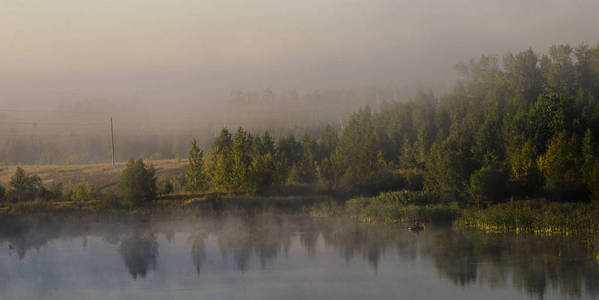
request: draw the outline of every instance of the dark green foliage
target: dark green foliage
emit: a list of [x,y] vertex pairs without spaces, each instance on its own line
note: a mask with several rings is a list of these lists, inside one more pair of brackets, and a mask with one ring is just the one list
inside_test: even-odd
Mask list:
[[417,170],[410,170],[405,173],[406,187],[409,190],[414,190],[416,191],[423,190],[424,186],[424,178],[423,173]]
[[6,191],[4,187],[1,184],[0,187],[0,201],[3,201],[5,196]]
[[568,123],[572,121],[570,102],[565,100],[562,95],[555,93],[549,94],[541,94],[534,107],[529,115],[526,125],[522,129],[533,141],[537,149],[544,150],[551,138],[564,130],[571,128],[571,124]]
[[290,135],[282,137],[278,140],[278,150],[283,156],[287,158],[288,165],[291,165],[298,161],[302,156],[302,146],[300,142],[296,141],[295,136]]
[[318,167],[318,175],[321,181],[330,189],[336,188],[343,174],[343,168],[342,164],[339,160],[338,156],[333,153],[329,158],[324,158]]
[[63,200],[63,184],[59,182],[53,182],[51,183],[46,192],[48,196],[49,199],[58,200]]
[[599,159],[595,151],[595,144],[593,140],[593,136],[590,129],[585,132],[582,144],[581,154],[582,166],[581,170],[583,176],[582,180],[585,186],[589,193],[590,199],[594,201],[599,201]]
[[545,179],[545,188],[550,198],[565,200],[585,200],[587,196],[584,188],[583,179],[580,172],[583,168],[582,161],[579,145],[575,134],[569,137],[565,131],[553,137],[550,142],[545,153],[539,156],[538,161],[539,168],[543,174]]
[[315,165],[315,163],[308,158],[303,159],[298,161],[291,167],[289,177],[292,182],[297,183],[314,183],[317,178],[317,171]]
[[157,181],[156,192],[159,195],[166,195],[172,193],[174,190],[172,179],[162,178]]
[[268,131],[265,131],[264,135],[262,137],[258,136],[253,139],[252,152],[254,156],[264,155],[268,153],[273,154],[276,152],[276,148],[274,139],[273,139]]
[[122,198],[127,201],[134,204],[140,204],[152,200],[156,195],[156,184],[155,171],[153,166],[146,166],[141,159],[136,161],[131,157],[124,171],[122,172],[119,184],[119,191]]
[[506,196],[507,188],[507,175],[502,170],[490,167],[485,167],[473,173],[470,178],[470,187],[469,189],[474,205],[479,208],[481,204],[485,205],[498,203],[503,201]]
[[596,161],[592,164],[592,168],[588,174],[585,178],[585,182],[588,190],[589,190],[591,198],[591,200],[596,201],[594,202],[599,202],[599,160],[594,160]]
[[384,128],[378,126],[376,117],[372,112],[368,106],[352,116],[348,125],[343,131],[335,155],[335,160],[342,175],[337,184],[339,189],[363,193],[375,193],[378,191],[392,189],[394,184],[394,180],[392,172],[392,163],[385,158],[390,151],[385,153],[386,145],[389,145],[389,140],[382,129]]
[[449,140],[439,145],[434,146],[426,163],[425,184],[426,190],[432,193],[444,202],[448,202],[459,201],[463,203],[467,198],[467,191],[470,181],[470,177],[473,171],[477,169],[477,162],[472,158],[472,154],[466,149],[459,147],[458,143]]
[[227,128],[223,128],[218,138],[214,141],[213,145],[213,149],[214,147],[216,153],[225,153],[230,151],[233,143],[232,139],[232,135],[230,133]]
[[275,157],[270,153],[266,153],[262,155],[254,157],[250,167],[248,179],[248,191],[252,194],[263,194],[269,191],[278,189],[283,182],[282,170],[284,167],[285,162]]

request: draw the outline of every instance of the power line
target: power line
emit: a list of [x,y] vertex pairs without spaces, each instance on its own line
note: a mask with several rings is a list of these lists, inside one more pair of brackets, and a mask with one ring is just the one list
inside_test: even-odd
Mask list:
[[104,123],[98,123],[80,122],[82,123],[76,122],[61,123],[47,122],[34,122],[12,121],[0,121],[0,124],[4,124],[23,125],[31,125],[35,126],[42,125],[46,126],[47,125],[54,126],[52,125],[61,126],[75,126],[73,125],[80,126],[106,126],[106,124]]
[[110,114],[110,112],[92,112],[74,111],[70,111],[50,110],[30,110],[10,109],[0,109],[0,112],[7,112],[28,113],[48,113],[69,114],[102,114],[107,115],[105,114]]
[[81,138],[85,136],[77,135],[70,135],[50,134],[0,134],[0,137],[28,137],[32,138],[49,137],[55,137],[74,138]]

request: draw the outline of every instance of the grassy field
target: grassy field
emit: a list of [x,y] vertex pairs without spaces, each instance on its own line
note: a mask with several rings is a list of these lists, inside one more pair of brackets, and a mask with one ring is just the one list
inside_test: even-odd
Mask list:
[[[115,190],[117,186],[121,173],[126,166],[126,162],[119,162],[114,168],[111,163],[82,164],[70,165],[26,165],[22,166],[27,173],[39,175],[46,187],[53,182],[57,182],[65,184],[73,183],[74,184],[88,182],[93,183],[103,191]],[[178,160],[172,159],[166,160],[149,160],[144,162],[153,165],[156,169],[156,173],[157,177],[183,174],[187,161],[183,159]],[[17,166],[0,166],[0,184],[7,187],[11,177],[15,172]]]

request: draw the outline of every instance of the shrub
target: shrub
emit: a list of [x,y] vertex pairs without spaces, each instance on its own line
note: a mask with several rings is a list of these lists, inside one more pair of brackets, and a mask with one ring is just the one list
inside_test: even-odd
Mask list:
[[5,193],[6,193],[5,189],[1,184],[0,186],[0,201],[3,201],[4,199]]
[[37,197],[41,196],[45,191],[42,185],[40,177],[36,175],[30,175],[26,174],[24,170],[20,167],[18,167],[15,173],[12,177],[10,181],[10,185],[11,189],[7,195],[8,200],[14,202],[29,201],[33,201]]
[[335,201],[328,200],[330,201],[321,202],[317,204],[311,206],[310,211],[310,215],[315,216],[338,217],[344,216],[346,211],[344,210],[344,206]]
[[164,195],[169,194],[173,192],[173,183],[171,179],[163,178],[161,178],[157,183],[157,194],[160,195]]
[[372,199],[373,198],[358,197],[360,198],[353,198],[347,201],[345,205],[345,209],[347,213],[351,216],[358,216],[365,207],[369,204]]
[[88,182],[86,183],[72,184],[63,189],[62,197],[66,200],[77,201],[87,201],[98,198],[100,195],[99,189],[93,184]]
[[405,175],[406,184],[406,188],[410,190],[423,190],[424,186],[424,177],[422,173],[422,172],[417,171],[413,170],[409,170]]
[[134,204],[140,204],[152,200],[156,195],[156,186],[155,169],[151,166],[146,166],[141,159],[136,161],[131,157],[124,171],[122,172],[119,184],[119,191],[124,200],[128,201]]
[[46,192],[48,199],[58,200],[62,200],[63,198],[63,187],[62,183],[56,182],[52,182]]
[[101,203],[101,207],[111,209],[123,207],[123,203],[119,200],[121,200],[118,195],[114,192],[112,191],[108,191],[110,192],[105,193],[103,197],[103,201]]

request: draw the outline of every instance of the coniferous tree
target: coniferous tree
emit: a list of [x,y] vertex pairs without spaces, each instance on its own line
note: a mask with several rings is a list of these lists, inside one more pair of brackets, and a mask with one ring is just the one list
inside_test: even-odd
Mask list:
[[232,160],[231,175],[231,183],[233,187],[243,190],[246,186],[248,173],[251,160],[250,154],[252,142],[252,136],[241,127],[240,126],[234,137],[231,156]]
[[192,148],[190,149],[188,157],[189,165],[186,172],[186,189],[193,191],[205,191],[208,187],[208,178],[204,168],[203,151],[198,147],[195,138],[192,142]]
[[231,167],[229,161],[226,156],[222,153],[216,155],[214,168],[211,174],[211,185],[217,190],[221,191],[225,191],[230,189],[232,180],[230,171]]

